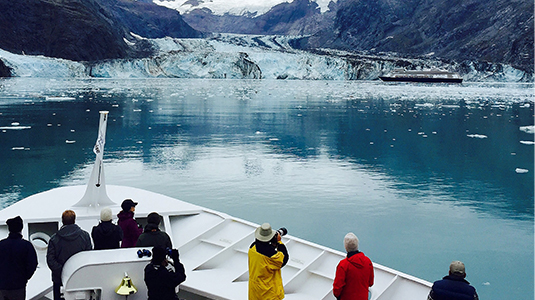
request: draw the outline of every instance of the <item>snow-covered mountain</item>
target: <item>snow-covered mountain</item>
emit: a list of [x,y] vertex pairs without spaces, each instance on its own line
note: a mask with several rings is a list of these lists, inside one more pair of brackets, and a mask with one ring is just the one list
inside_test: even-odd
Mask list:
[[376,80],[378,76],[395,68],[406,67],[415,69],[444,68],[460,72],[466,81],[499,81],[506,82],[529,81],[531,75],[507,65],[497,64],[484,64],[476,62],[450,63],[434,59],[407,59],[390,56],[377,56],[324,49],[312,52],[293,49],[291,45],[296,37],[280,36],[265,36],[222,34],[211,38],[195,39],[178,39],[172,38],[144,39],[146,43],[150,43],[156,50],[156,55],[147,58],[129,59],[117,59],[88,63],[78,62],[41,56],[19,55],[0,50],[0,65],[4,65],[9,69],[12,76],[24,77],[111,78],[151,78],[156,77],[179,78],[275,79],[340,80]]
[[[269,11],[273,7],[282,3],[291,3],[295,0],[154,0],[153,2],[162,6],[177,10],[182,14],[188,13],[196,9],[208,9],[215,15],[222,15],[227,14],[241,16],[256,16],[261,15]],[[338,0],[312,0],[318,5],[322,12],[328,11],[330,2],[335,2]]]

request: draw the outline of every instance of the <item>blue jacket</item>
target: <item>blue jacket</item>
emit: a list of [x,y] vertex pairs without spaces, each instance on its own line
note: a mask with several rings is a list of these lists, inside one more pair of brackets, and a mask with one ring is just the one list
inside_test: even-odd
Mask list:
[[35,271],[38,263],[36,252],[32,244],[28,241],[23,239],[21,234],[11,232],[7,238],[0,241],[0,290],[8,290],[21,289],[26,287],[27,281],[31,278]]
[[441,280],[434,282],[428,298],[432,300],[478,300],[478,296],[474,287],[472,287],[468,281],[461,277],[457,276],[448,275]]

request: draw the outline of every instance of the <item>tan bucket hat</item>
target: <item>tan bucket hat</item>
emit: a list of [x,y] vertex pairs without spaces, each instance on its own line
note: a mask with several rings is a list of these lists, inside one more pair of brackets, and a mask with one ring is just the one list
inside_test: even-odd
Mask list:
[[271,226],[269,223],[265,223],[256,229],[255,234],[255,238],[258,240],[262,242],[268,242],[275,236],[276,232],[277,231],[272,230]]

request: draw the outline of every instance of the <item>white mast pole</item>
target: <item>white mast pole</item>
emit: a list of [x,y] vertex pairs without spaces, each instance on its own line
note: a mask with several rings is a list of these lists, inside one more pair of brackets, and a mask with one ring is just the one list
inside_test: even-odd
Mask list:
[[73,206],[78,207],[90,207],[97,208],[101,206],[116,205],[108,196],[106,190],[103,161],[103,157],[108,117],[109,111],[100,111],[100,118],[98,136],[96,143],[93,150],[96,155],[96,157],[92,172],[84,195],[80,201]]

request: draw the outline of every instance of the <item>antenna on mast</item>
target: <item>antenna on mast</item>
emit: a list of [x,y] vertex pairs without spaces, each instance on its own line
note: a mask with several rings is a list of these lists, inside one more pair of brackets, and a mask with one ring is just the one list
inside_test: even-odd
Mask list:
[[92,172],[84,195],[80,201],[73,206],[78,207],[92,207],[96,208],[100,206],[116,205],[108,196],[106,190],[103,161],[103,157],[106,133],[108,115],[109,111],[100,111],[100,117],[98,137],[95,145],[93,151],[96,155],[96,157]]

